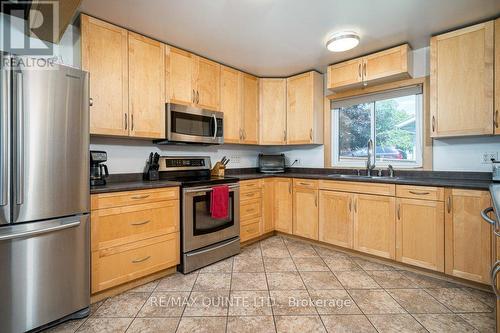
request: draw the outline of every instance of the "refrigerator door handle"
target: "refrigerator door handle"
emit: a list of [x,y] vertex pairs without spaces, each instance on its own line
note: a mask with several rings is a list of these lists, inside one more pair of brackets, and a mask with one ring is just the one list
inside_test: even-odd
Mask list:
[[70,228],[77,227],[82,223],[80,219],[77,220],[73,219],[62,220],[50,221],[50,223],[38,223],[43,225],[44,227],[33,229],[18,228],[21,230],[15,231],[10,233],[0,234],[0,241],[11,240],[22,238],[26,238],[38,235],[52,232]]
[[24,120],[23,79],[23,75],[21,72],[17,72],[16,75],[16,205],[22,205],[24,200]]
[[2,89],[1,93],[2,99],[2,103],[0,106],[0,122],[1,126],[0,149],[0,175],[1,179],[0,183],[2,184],[0,190],[0,206],[4,206],[8,205],[8,165],[9,161],[8,154],[8,145],[10,134],[9,119],[8,115],[10,108],[10,74],[7,70],[3,70],[1,74],[1,85]]

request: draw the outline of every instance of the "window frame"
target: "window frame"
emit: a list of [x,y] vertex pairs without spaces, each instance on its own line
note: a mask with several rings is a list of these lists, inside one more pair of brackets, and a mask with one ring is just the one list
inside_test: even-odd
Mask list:
[[415,149],[417,158],[413,161],[385,160],[377,160],[375,153],[371,158],[371,163],[379,168],[385,168],[391,165],[395,168],[400,169],[416,169],[423,168],[424,164],[425,147],[424,140],[426,129],[424,121],[425,115],[425,86],[423,82],[395,88],[377,91],[371,94],[357,95],[353,95],[346,98],[335,100],[331,99],[329,109],[331,122],[330,123],[330,129],[331,137],[329,138],[331,159],[331,167],[352,168],[366,168],[367,158],[347,157],[339,157],[339,142],[340,138],[339,133],[339,115],[340,117],[339,107],[334,108],[333,104],[345,101],[355,104],[366,102],[373,103],[373,107],[371,107],[371,122],[370,126],[371,130],[370,136],[376,147],[375,110],[375,102],[385,100],[384,95],[390,95],[400,90],[408,90],[415,86],[419,86],[421,91],[417,96],[415,115],[416,138]]

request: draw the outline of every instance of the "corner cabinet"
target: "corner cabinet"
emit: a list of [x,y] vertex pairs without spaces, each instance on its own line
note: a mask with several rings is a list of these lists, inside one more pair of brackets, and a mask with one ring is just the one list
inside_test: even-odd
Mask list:
[[267,78],[263,79],[260,79],[260,129],[260,144],[265,145],[281,145],[286,144],[287,134],[286,136],[287,118],[287,80],[279,78]]
[[86,15],[81,15],[81,35],[82,69],[91,73],[90,88],[90,95],[92,102],[90,108],[90,133],[98,135],[128,136],[128,90],[128,32],[124,29]]
[[292,179],[284,178],[276,178],[274,182],[274,193],[275,199],[274,222],[276,230],[285,233],[292,234],[293,204],[293,183]]
[[430,44],[430,83],[431,137],[467,136],[474,135],[494,135],[494,33],[495,25],[494,20],[469,27],[432,37]]
[[371,84],[398,80],[411,77],[411,69],[413,62],[412,53],[408,43],[402,45],[355,59],[329,66],[327,70],[327,87],[332,91],[337,91],[350,89]]
[[287,144],[323,144],[323,93],[323,76],[316,72],[308,72],[306,73],[294,76],[287,79],[287,123],[286,140]]

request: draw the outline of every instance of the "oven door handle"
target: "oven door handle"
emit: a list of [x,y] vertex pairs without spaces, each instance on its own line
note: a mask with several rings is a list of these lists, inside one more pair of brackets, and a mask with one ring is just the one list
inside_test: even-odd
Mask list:
[[[184,193],[204,192],[210,192],[212,191],[212,187],[208,187],[204,188],[193,188],[183,189]],[[240,185],[230,185],[229,188],[230,190],[234,190],[240,187],[238,186]]]
[[226,246],[235,242],[240,242],[240,237],[236,237],[238,238],[233,239],[217,245],[217,246],[210,247],[200,250],[191,252],[186,254],[187,257],[195,256],[200,254],[212,251]]

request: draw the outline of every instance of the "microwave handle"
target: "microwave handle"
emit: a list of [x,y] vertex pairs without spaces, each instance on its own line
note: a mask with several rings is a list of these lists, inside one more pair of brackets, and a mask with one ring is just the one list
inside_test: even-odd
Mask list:
[[216,114],[212,114],[212,115],[214,122],[214,131],[213,140],[215,140],[216,139],[218,130],[217,129],[217,119],[215,115]]

